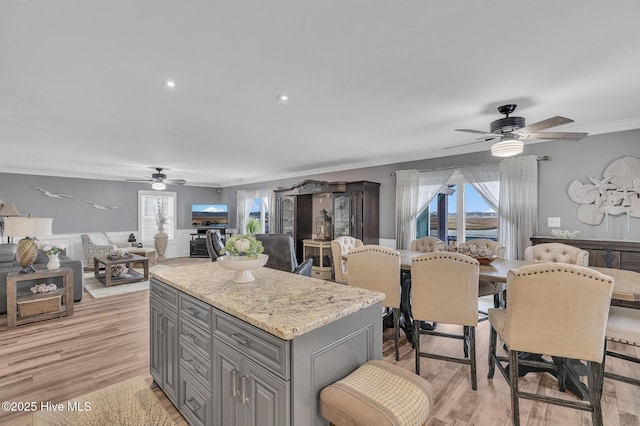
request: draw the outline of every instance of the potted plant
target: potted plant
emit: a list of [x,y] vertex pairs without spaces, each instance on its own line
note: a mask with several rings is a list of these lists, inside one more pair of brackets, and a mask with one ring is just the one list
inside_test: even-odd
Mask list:
[[257,218],[253,217],[250,217],[247,222],[245,228],[247,234],[251,234],[252,235],[258,233],[260,230],[260,222]]

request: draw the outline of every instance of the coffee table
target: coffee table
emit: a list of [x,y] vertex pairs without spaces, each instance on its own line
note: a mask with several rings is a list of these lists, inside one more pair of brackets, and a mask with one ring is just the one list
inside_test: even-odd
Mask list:
[[[149,280],[149,271],[148,258],[134,254],[128,256],[116,259],[109,259],[107,255],[94,256],[94,275],[97,280],[101,282],[107,287],[115,285],[145,281]],[[111,272],[112,266],[125,264],[129,269],[128,277],[112,277]],[[142,263],[144,274],[134,270],[133,267],[134,263]],[[103,269],[101,270],[101,265]]]

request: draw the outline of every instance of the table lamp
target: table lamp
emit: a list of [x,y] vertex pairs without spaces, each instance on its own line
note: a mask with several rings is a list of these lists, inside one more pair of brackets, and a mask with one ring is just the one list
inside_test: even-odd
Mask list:
[[[7,203],[0,205],[0,236],[4,236],[4,222],[3,217],[20,216],[20,214],[17,209],[14,203]],[[8,236],[7,243],[11,242],[10,241]]]
[[19,272],[23,274],[35,272],[33,265],[37,255],[38,247],[35,237],[42,236],[48,236],[52,235],[52,218],[34,218],[30,217],[9,217],[5,218],[5,234],[10,237],[24,237],[17,243],[16,252],[16,258],[19,264],[23,269]]

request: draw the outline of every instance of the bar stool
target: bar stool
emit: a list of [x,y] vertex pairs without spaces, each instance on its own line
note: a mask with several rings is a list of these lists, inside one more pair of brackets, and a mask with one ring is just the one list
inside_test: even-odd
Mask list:
[[[640,347],[640,310],[626,307],[611,306],[609,312],[605,336],[606,342],[615,342],[633,346]],[[640,379],[628,377],[605,371],[604,377],[634,385],[640,386]],[[635,363],[640,365],[640,358],[612,351],[607,348],[606,355],[612,357]]]
[[335,426],[396,426],[425,425],[433,406],[433,391],[431,385],[423,378],[409,371],[395,365],[378,360],[371,360],[364,364],[344,378],[324,388],[320,394],[320,410],[323,417]]

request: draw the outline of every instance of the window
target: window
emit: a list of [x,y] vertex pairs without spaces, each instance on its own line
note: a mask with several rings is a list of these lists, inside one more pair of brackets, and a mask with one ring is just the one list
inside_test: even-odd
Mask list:
[[140,190],[138,193],[138,227],[140,234],[140,241],[144,243],[152,243],[154,235],[158,232],[157,220],[157,213],[159,209],[163,210],[167,220],[163,231],[168,235],[170,240],[175,239],[176,225],[176,192],[154,191],[146,191]]
[[455,172],[446,185],[431,201],[428,206],[419,214],[417,222],[417,238],[432,235],[448,243],[452,241],[466,241],[479,238],[485,238],[497,240],[498,234],[498,214],[484,199],[472,184],[465,180],[462,174]]
[[261,229],[263,229],[265,233],[269,233],[269,215],[266,198],[261,198],[258,194],[254,200],[254,201],[249,217],[257,219],[259,221]]

